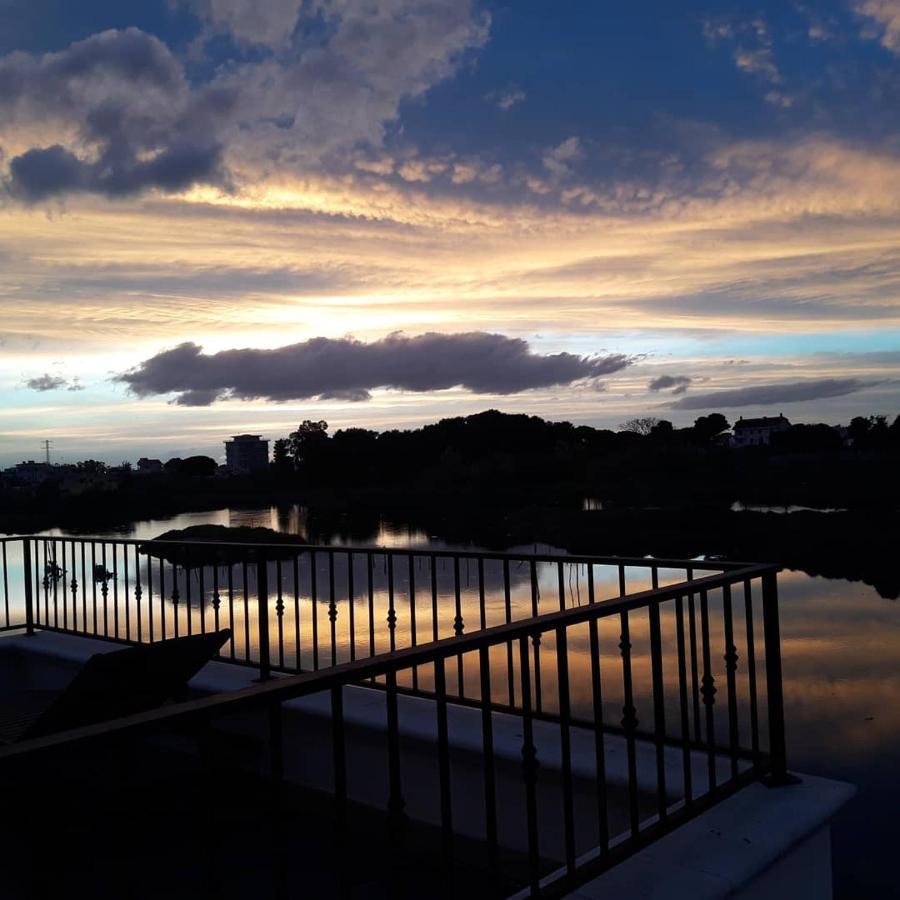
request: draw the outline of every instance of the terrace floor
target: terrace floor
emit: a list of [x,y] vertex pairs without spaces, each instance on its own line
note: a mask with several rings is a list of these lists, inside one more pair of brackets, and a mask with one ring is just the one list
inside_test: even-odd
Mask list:
[[285,783],[277,784],[236,771],[221,754],[201,765],[187,755],[142,743],[73,754],[63,766],[44,772],[37,766],[3,779],[4,815],[0,821],[0,844],[8,861],[1,893],[3,897],[182,898],[213,897],[403,898],[463,896],[474,899],[508,896],[526,882],[526,866],[511,854],[503,861],[505,874],[521,869],[524,877],[493,886],[484,864],[485,851],[478,843],[456,840],[452,872],[442,862],[440,829],[410,823],[398,834],[390,829],[386,815],[358,805],[351,806],[347,828],[343,833],[337,828],[331,797]]

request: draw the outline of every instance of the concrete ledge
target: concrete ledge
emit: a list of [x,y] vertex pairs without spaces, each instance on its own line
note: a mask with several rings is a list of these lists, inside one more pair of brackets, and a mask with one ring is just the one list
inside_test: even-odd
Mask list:
[[726,897],[756,898],[799,897],[808,898],[830,896],[831,866],[828,830],[829,819],[855,794],[855,787],[846,783],[805,775],[799,784],[770,789],[758,783],[750,785],[570,895],[573,900],[595,900],[612,897],[626,897],[630,900],[715,900]]

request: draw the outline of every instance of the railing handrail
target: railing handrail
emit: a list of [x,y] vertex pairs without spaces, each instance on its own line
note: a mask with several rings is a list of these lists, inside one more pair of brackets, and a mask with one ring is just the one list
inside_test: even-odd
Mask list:
[[38,541],[103,543],[130,546],[167,546],[208,548],[212,546],[239,549],[270,550],[283,553],[287,550],[305,552],[369,554],[454,559],[478,558],[486,560],[528,562],[607,565],[641,568],[678,569],[725,572],[766,565],[748,561],[624,556],[548,554],[521,552],[428,548],[317,544],[262,543],[219,541],[165,540],[79,535],[55,535],[25,534],[0,536],[0,543],[30,540]]
[[332,666],[327,668],[263,682],[235,691],[187,701],[108,722],[78,728],[0,748],[0,760],[124,733],[150,729],[159,724],[221,712],[225,714],[252,706],[279,703],[339,687],[356,685],[365,680],[459,656],[464,653],[503,644],[560,628],[617,615],[637,608],[731,585],[753,578],[776,575],[782,567],[772,564],[758,564],[727,572],[552,612]]

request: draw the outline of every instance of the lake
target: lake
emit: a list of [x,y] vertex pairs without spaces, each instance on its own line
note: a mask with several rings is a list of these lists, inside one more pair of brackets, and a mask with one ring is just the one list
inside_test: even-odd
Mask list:
[[[859,795],[841,814],[834,827],[835,892],[841,898],[900,896],[893,855],[895,843],[895,815],[900,793],[900,604],[880,597],[875,589],[859,582],[811,577],[801,572],[785,571],[779,576],[788,748],[791,767],[799,771],[848,781],[858,786]],[[139,522],[114,532],[94,532],[97,536],[148,539],[170,529],[202,524],[263,526],[306,536],[307,516],[305,509],[297,507],[238,510],[223,509]],[[363,542],[337,534],[314,536],[317,543],[470,550],[399,524],[380,521]],[[554,551],[544,544],[518,550]],[[47,536],[63,536],[63,531],[49,530]]]

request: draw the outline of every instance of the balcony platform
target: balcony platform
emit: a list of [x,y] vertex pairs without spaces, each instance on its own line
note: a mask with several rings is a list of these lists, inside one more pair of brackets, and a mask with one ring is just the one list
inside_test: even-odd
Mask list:
[[[799,784],[776,788],[751,783],[570,895],[575,900],[615,896],[625,898],[793,898],[826,898],[831,896],[829,820],[854,792],[850,785],[802,775]],[[0,637],[0,677],[5,685],[33,689],[62,688],[90,655],[116,649],[111,642],[44,631],[29,637],[15,632]],[[383,690],[350,685],[345,689],[344,712],[348,738],[348,790],[352,802],[383,813],[388,793],[383,736],[387,729]],[[400,696],[398,700],[407,814],[411,820],[430,827],[440,826],[440,804],[435,792],[435,703],[423,697]],[[320,789],[333,783],[328,736],[331,712],[329,694],[325,692],[284,701],[286,779],[304,788]],[[483,772],[480,711],[451,703],[448,707],[448,730],[453,778],[454,827],[458,834],[477,842],[485,837],[478,809]],[[506,849],[515,854],[526,850],[525,830],[511,827],[516,819],[524,821],[521,791],[522,720],[518,715],[494,714],[494,756]],[[570,756],[575,793],[575,819],[579,832],[593,832],[596,776],[593,732],[572,728]],[[612,733],[603,737],[612,834],[624,833],[627,827],[627,747],[624,737]],[[253,715],[220,722],[219,733],[230,736],[238,752],[230,758],[245,773],[258,773],[265,765],[265,733]],[[542,795],[540,783],[558,784],[563,769],[558,726],[535,720],[534,741],[540,763],[538,803],[552,805],[552,791]],[[239,691],[253,684],[257,671],[223,662],[212,662],[190,684],[196,697]],[[650,741],[636,741],[637,776],[643,821],[655,802],[656,749]],[[543,814],[540,821],[541,854],[550,869],[564,858],[560,825],[556,816]],[[680,794],[683,762],[680,749],[665,749],[667,782],[674,798]],[[707,755],[691,752],[691,770],[697,796],[707,790]],[[727,780],[729,760],[716,759],[717,776]],[[579,862],[590,862],[588,853]]]

